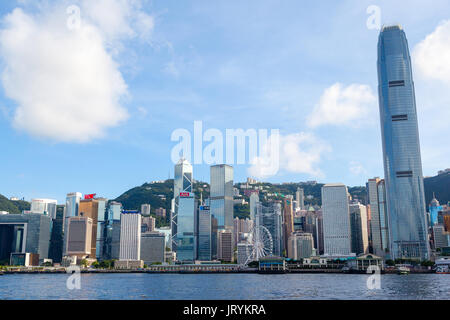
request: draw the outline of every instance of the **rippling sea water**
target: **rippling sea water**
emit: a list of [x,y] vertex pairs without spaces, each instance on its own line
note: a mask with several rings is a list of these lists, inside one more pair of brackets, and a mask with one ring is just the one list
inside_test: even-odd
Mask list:
[[14,299],[25,300],[29,299],[70,300],[90,300],[94,299],[109,300],[140,300],[144,299],[159,300],[169,300],[173,299],[188,300],[235,300],[248,299],[252,300],[307,299],[439,299],[446,300],[450,299],[450,275],[426,274],[394,275],[381,275],[381,290],[368,290],[367,285],[368,275],[342,274],[295,274],[273,275],[245,274],[91,274],[81,274],[81,290],[68,290],[66,284],[69,275],[59,274],[42,274],[24,275],[16,274],[0,276],[0,299]]

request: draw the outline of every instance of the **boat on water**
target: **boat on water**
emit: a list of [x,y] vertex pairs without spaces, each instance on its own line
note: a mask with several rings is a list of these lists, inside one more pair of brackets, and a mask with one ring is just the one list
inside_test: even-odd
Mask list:
[[401,275],[405,275],[409,274],[411,270],[410,269],[409,267],[401,266],[397,268],[397,274]]
[[438,266],[436,269],[436,274],[450,274],[450,268],[447,266]]

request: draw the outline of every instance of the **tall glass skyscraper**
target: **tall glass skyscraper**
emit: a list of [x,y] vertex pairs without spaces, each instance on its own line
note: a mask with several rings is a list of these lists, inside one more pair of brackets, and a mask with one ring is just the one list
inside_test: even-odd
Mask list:
[[222,164],[220,165],[211,166],[210,173],[210,177],[211,181],[210,186],[210,205],[211,217],[213,221],[212,236],[212,254],[213,258],[217,258],[217,235],[218,231],[228,229],[232,230],[233,226],[233,216],[234,206],[233,199],[234,195],[233,190],[233,167],[231,166]]
[[391,259],[404,258],[429,259],[429,247],[427,239],[427,225],[425,213],[425,202],[417,117],[414,85],[408,44],[405,33],[400,26],[388,26],[383,28],[379,36],[378,53],[379,101],[384,161],[386,192],[386,202],[389,220]]
[[172,246],[172,250],[176,252],[178,261],[194,261],[196,258],[196,250],[197,248],[195,236],[195,196],[193,192],[193,184],[192,186],[193,172],[192,166],[186,159],[181,159],[175,166],[174,193],[173,207],[171,211]]

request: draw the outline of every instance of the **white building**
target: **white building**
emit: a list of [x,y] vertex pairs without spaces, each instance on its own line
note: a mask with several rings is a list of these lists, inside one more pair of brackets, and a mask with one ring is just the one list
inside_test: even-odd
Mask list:
[[349,208],[347,187],[342,184],[327,184],[322,187],[322,206],[323,222],[324,244],[324,255],[350,255],[351,251],[351,238],[350,225]]
[[120,243],[119,260],[140,260],[141,240],[141,214],[136,211],[123,211],[121,215]]
[[53,219],[56,219],[57,201],[58,200],[48,199],[32,199],[30,213],[41,214],[47,215]]

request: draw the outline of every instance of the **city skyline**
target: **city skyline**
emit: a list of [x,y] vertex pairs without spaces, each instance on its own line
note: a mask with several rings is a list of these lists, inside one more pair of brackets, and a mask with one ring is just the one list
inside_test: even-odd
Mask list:
[[[54,134],[63,122],[56,113],[54,127],[43,128],[38,114],[31,123],[17,118],[17,108],[31,111],[34,105],[28,105],[10,89],[15,83],[2,82],[0,125],[1,146],[8,151],[0,192],[8,197],[52,198],[63,204],[66,192],[79,191],[88,192],[97,191],[112,200],[128,189],[152,180],[164,180],[171,174],[170,150],[175,144],[169,140],[171,132],[179,127],[192,131],[194,120],[203,120],[205,128],[216,128],[223,131],[227,128],[281,128],[282,144],[293,147],[282,154],[281,170],[277,176],[265,178],[268,182],[299,181],[342,182],[350,186],[364,185],[368,177],[383,176],[382,155],[376,103],[376,42],[379,31],[367,27],[369,2],[336,4],[331,2],[322,5],[328,9],[290,2],[273,10],[274,3],[267,1],[241,4],[221,2],[218,8],[206,3],[180,5],[174,2],[155,3],[130,10],[131,15],[145,14],[144,29],[132,24],[128,18],[120,19],[129,32],[104,34],[103,20],[83,1],[70,1],[80,7],[84,23],[94,27],[105,41],[118,49],[117,55],[100,45],[105,58],[110,58],[119,65],[111,70],[120,73],[130,100],[114,106],[128,113],[128,119],[116,125],[117,119],[107,119],[111,123],[98,122],[97,111],[80,109],[85,114],[80,125],[77,116],[68,129],[69,135]],[[434,119],[447,117],[446,69],[437,70],[430,60],[440,62],[445,55],[435,51],[440,43],[442,50],[448,49],[445,40],[450,28],[445,15],[449,5],[441,1],[432,7],[414,1],[406,8],[380,0],[381,22],[399,21],[408,32],[415,69],[424,172],[427,177],[446,167],[447,150],[442,147],[446,128]],[[41,60],[29,61],[24,53],[7,40],[23,31],[21,22],[29,18],[33,32],[30,36],[41,37],[40,29],[56,36],[60,32],[71,37],[70,30],[55,30],[53,23],[65,22],[69,15],[51,0],[46,7],[13,1],[0,6],[0,15],[4,22],[0,31],[3,42],[0,52],[3,66],[11,66],[18,58],[26,67],[38,63],[41,72],[51,70],[52,62],[44,55],[38,55]],[[235,181],[244,181],[248,174],[249,165],[234,165]],[[197,180],[208,181],[209,165],[195,165]],[[50,106],[62,101],[46,85],[42,89],[48,96]],[[54,40],[55,62],[64,54],[64,45]],[[54,77],[71,80],[72,70],[62,69]],[[93,123],[106,130],[103,138],[91,133]],[[336,108],[342,108],[344,116],[341,123],[332,117]],[[254,13],[250,23],[236,9]],[[411,19],[409,11],[421,11],[421,19]],[[191,32],[178,34],[182,20]],[[22,92],[24,99],[34,95],[28,86]],[[110,13],[121,17],[120,10],[113,6]],[[214,48],[230,49],[217,52],[206,44],[214,43]],[[345,21],[338,19],[343,11],[349,16]],[[203,31],[210,22],[214,27],[209,31]],[[34,52],[47,52],[41,47],[36,47]],[[113,87],[118,92],[123,92],[122,86]],[[331,116],[316,117],[317,112]],[[79,110],[60,104],[70,111]],[[232,18],[236,25],[229,24]],[[120,50],[126,44],[127,50]]]

